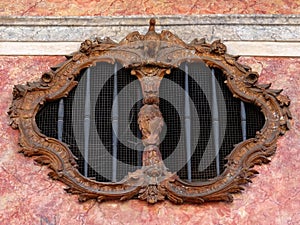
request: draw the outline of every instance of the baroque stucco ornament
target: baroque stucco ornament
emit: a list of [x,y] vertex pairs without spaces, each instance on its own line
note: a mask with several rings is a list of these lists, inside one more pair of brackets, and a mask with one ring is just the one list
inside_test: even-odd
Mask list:
[[[118,43],[113,41],[108,38],[104,39],[87,40],[82,43],[79,51],[67,56],[67,60],[63,64],[53,67],[51,71],[44,73],[39,81],[15,86],[13,92],[13,101],[9,111],[12,127],[20,130],[20,152],[27,156],[34,157],[35,161],[48,165],[51,170],[48,176],[67,185],[66,192],[79,195],[79,201],[86,201],[90,199],[95,199],[100,202],[106,200],[125,200],[136,198],[152,203],[166,199],[176,203],[190,202],[195,203],[201,203],[209,201],[232,201],[232,194],[243,190],[242,185],[251,182],[250,178],[258,172],[252,168],[255,164],[269,163],[268,157],[275,153],[277,139],[289,129],[289,121],[291,117],[288,107],[290,103],[289,98],[281,94],[281,90],[270,89],[270,84],[257,84],[258,74],[254,72],[248,67],[237,62],[238,57],[227,54],[225,45],[218,41],[209,44],[203,39],[196,39],[190,43],[186,43],[169,31],[155,32],[155,20],[151,18],[149,30],[145,35],[135,32],[131,33]],[[142,87],[144,104],[138,115],[138,123],[143,135],[142,141],[145,147],[143,154],[143,167],[127,176],[118,183],[103,183],[88,179],[80,174],[76,167],[76,160],[66,144],[41,134],[35,122],[35,116],[42,104],[48,101],[59,99],[66,96],[78,83],[74,80],[81,70],[100,62],[114,63],[116,61],[122,63],[124,67],[131,68],[131,74],[138,77]],[[228,162],[225,171],[219,176],[206,182],[188,183],[180,180],[176,173],[167,170],[162,159],[159,147],[159,137],[163,121],[162,115],[158,107],[159,101],[158,93],[160,82],[164,75],[169,74],[172,68],[177,68],[183,61],[202,61],[209,67],[221,69],[226,77],[226,83],[234,96],[246,102],[250,102],[261,108],[266,119],[264,127],[257,133],[256,137],[237,144],[228,157]]]

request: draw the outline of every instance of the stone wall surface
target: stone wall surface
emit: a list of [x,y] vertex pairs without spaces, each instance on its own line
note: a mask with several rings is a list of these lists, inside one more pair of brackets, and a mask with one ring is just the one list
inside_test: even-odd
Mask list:
[[[58,225],[133,224],[162,224],[167,225],[184,224],[224,225],[228,224],[271,225],[300,224],[300,196],[299,192],[300,188],[300,97],[299,93],[300,81],[300,58],[272,57],[242,57],[239,61],[250,66],[261,74],[259,83],[273,83],[272,87],[278,89],[283,88],[285,94],[291,98],[291,112],[293,116],[292,129],[283,137],[279,139],[277,151],[269,165],[265,165],[255,168],[261,173],[253,179],[253,183],[247,185],[243,193],[234,195],[234,203],[210,203],[202,205],[175,205],[166,201],[155,205],[151,205],[135,200],[123,202],[105,202],[100,204],[93,201],[82,203],[77,203],[77,196],[70,195],[64,192],[64,185],[59,182],[51,180],[47,175],[49,171],[47,167],[38,165],[18,152],[20,148],[17,143],[19,132],[10,128],[7,112],[11,102],[13,85],[36,80],[51,67],[65,60],[63,56],[0,56],[0,150],[0,225],[7,225]],[[135,1],[109,0],[105,1],[87,0],[70,1],[58,0],[17,0],[13,1],[0,1],[0,16],[117,16],[140,15],[176,15],[211,14],[300,14],[300,0],[255,0],[247,1],[243,0],[221,1],[212,0],[202,1],[197,0],[191,1],[178,0],[174,1],[161,0]]]
[[117,42],[127,36],[130,32],[137,31],[143,35],[147,32],[150,18],[154,17],[156,20],[156,30],[159,34],[162,30],[168,30],[176,34],[185,42],[189,43],[196,38],[200,39],[203,38],[210,43],[218,39],[225,43],[229,54],[248,56],[269,56],[300,57],[300,15],[288,14],[290,15],[254,14],[220,14],[190,15],[180,15],[140,15],[104,17],[90,16],[67,16],[63,17],[35,16],[4,16],[0,17],[1,22],[0,31],[0,55],[65,55],[78,50],[82,40],[108,37]]
[[124,38],[130,32],[137,31],[144,34],[148,31],[150,17],[156,18],[156,31],[167,30],[180,34],[180,38],[187,42],[192,41],[195,37],[200,38],[205,38],[209,42],[218,39],[225,41],[275,41],[282,42],[286,41],[293,42],[300,40],[300,15],[262,15],[258,14],[250,15],[225,15],[227,14],[217,15],[207,14],[205,15],[168,15],[170,16],[137,15],[125,17],[116,16],[112,17],[81,16],[67,17],[59,17],[21,16],[1,17],[2,23],[0,27],[1,36],[0,41],[49,42],[81,42],[85,39],[106,36],[117,42]]

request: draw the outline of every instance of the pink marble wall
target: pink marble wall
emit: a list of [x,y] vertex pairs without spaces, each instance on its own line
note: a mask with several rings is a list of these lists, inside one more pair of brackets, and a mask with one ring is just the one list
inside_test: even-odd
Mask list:
[[[279,140],[277,152],[269,165],[265,165],[256,168],[260,173],[246,189],[242,194],[235,194],[233,203],[212,203],[201,205],[174,205],[168,202],[151,205],[135,200],[124,202],[106,202],[99,204],[92,201],[81,204],[77,202],[77,197],[63,192],[64,185],[59,182],[50,180],[47,175],[48,171],[46,167],[35,164],[31,158],[27,158],[16,152],[20,149],[17,144],[19,132],[10,128],[7,113],[12,97],[12,85],[37,80],[44,71],[64,60],[61,56],[28,57],[23,56],[17,57],[1,56],[0,61],[0,138],[0,225],[17,225],[38,224],[42,225],[113,224],[203,224],[214,225],[237,224],[264,224],[269,225],[300,224],[300,172],[300,96],[299,92],[300,82],[299,78],[300,64],[300,58],[242,58],[241,62],[248,64],[261,73],[260,82],[265,83],[272,82],[274,88],[284,88],[284,93],[288,95],[292,101],[290,108],[294,119],[292,123],[292,130]],[[166,0],[139,0],[135,1],[115,0],[100,1],[96,0],[77,0],[73,1],[55,0],[18,0],[14,1],[0,1],[0,16],[22,15],[29,16],[72,16],[97,15],[102,16],[146,14],[150,15],[235,13],[248,14],[300,14],[300,2],[296,0],[236,0],[226,1],[208,0],[204,1],[198,0],[187,1],[183,0],[170,1]]]
[[234,203],[212,203],[201,205],[174,205],[168,202],[151,205],[135,200],[124,202],[106,202],[99,204],[93,201],[81,204],[77,202],[77,197],[63,192],[64,185],[47,177],[48,169],[44,166],[36,165],[33,160],[18,153],[19,147],[17,143],[19,132],[8,127],[9,120],[6,114],[12,98],[11,94],[13,85],[38,79],[44,71],[64,60],[63,57],[27,57],[23,56],[17,57],[1,56],[0,61],[0,91],[1,95],[0,114],[0,137],[0,225],[10,225],[45,224],[49,225],[102,224],[180,224],[212,224],[216,225],[235,224],[279,224],[300,224],[299,208],[300,204],[300,172],[300,120],[300,97],[299,93],[300,81],[299,75],[300,67],[300,59],[284,58],[242,58],[241,62],[246,63],[261,73],[260,83],[273,82],[273,88],[284,88],[284,93],[290,96],[292,101],[291,110],[294,117],[292,123],[293,129],[279,140],[277,153],[272,158],[272,163],[256,168],[260,173],[246,189],[242,194],[234,195]]
[[160,0],[137,0],[133,1],[119,0],[75,0],[71,1],[59,0],[15,0],[14,3],[11,1],[0,1],[0,15],[15,15],[38,16],[81,16],[85,15],[96,16],[129,15],[156,15],[187,14],[217,14],[221,13],[240,14],[300,14],[300,0],[226,0],[222,1],[218,0]]

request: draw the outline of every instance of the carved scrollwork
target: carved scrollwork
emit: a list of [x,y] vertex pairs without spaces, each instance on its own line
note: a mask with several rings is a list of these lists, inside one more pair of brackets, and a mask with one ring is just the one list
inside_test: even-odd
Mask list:
[[[155,32],[155,20],[151,19],[148,33],[143,35],[138,32],[134,32],[126,36],[121,42],[117,43],[108,38],[104,39],[87,40],[82,43],[79,51],[67,56],[67,61],[48,72],[43,74],[40,81],[21,85],[16,85],[13,90],[13,101],[8,113],[10,117],[12,127],[21,131],[20,144],[22,153],[28,156],[32,156],[39,163],[48,165],[51,170],[49,176],[54,179],[59,180],[68,186],[67,192],[79,195],[79,201],[85,201],[95,199],[100,202],[106,200],[125,200],[136,198],[152,203],[166,199],[178,204],[185,202],[200,203],[208,201],[232,201],[232,194],[243,190],[242,185],[251,181],[251,177],[258,173],[253,169],[254,165],[269,162],[269,156],[273,155],[276,149],[276,142],[279,136],[284,134],[290,127],[289,122],[291,115],[288,108],[290,103],[289,97],[281,94],[281,90],[270,89],[270,85],[257,84],[258,74],[254,72],[248,67],[240,64],[237,57],[226,54],[226,46],[219,41],[209,44],[203,39],[196,39],[188,44],[169,31]],[[140,110],[138,122],[143,135],[142,141],[144,145],[143,160],[143,167],[130,174],[118,183],[103,183],[94,181],[83,176],[78,172],[75,158],[67,145],[55,139],[47,137],[39,132],[35,122],[35,116],[41,105],[50,100],[56,100],[66,96],[78,83],[74,80],[80,71],[100,61],[107,62],[119,61],[126,67],[131,68],[131,74],[137,76],[142,86],[144,106]],[[206,182],[188,183],[183,181],[174,173],[168,171],[162,159],[159,147],[161,129],[164,121],[158,106],[159,102],[158,94],[160,82],[164,75],[169,74],[171,69],[178,67],[182,61],[191,61],[195,59],[203,61],[207,66],[221,69],[226,77],[226,83],[233,95],[246,102],[250,102],[261,108],[266,120],[264,128],[258,132],[255,138],[238,143],[227,157],[228,162],[225,171],[219,176]]]

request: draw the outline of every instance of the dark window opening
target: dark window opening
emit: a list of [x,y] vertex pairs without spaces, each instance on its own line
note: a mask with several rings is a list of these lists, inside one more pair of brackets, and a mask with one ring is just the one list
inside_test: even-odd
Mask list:
[[[59,138],[59,111],[63,102],[63,118],[62,141],[69,145],[70,149],[77,158],[78,168],[81,174],[101,182],[119,181],[130,172],[134,171],[142,166],[142,152],[141,133],[138,127],[137,118],[139,110],[142,106],[142,96],[140,84],[136,77],[131,75],[129,69],[121,68],[120,64],[97,63],[97,65],[85,70],[76,78],[79,83],[63,101],[48,102],[38,113],[36,117],[36,123],[42,133],[50,137]],[[246,139],[254,137],[256,132],[261,129],[265,121],[264,116],[258,107],[248,103],[241,106],[241,101],[233,96],[224,82],[225,78],[221,70],[214,69],[215,84],[212,83],[212,71],[203,64],[199,63],[182,64],[179,69],[173,69],[171,74],[165,76],[161,83],[160,90],[160,109],[166,124],[164,128],[165,134],[160,146],[161,153],[166,165],[170,170],[177,173],[181,179],[189,181],[202,181],[216,177],[224,171],[226,162],[225,158],[232,150],[234,145],[244,140],[241,122],[241,107],[245,108],[246,120]],[[218,155],[216,153],[216,144],[213,140],[216,126],[219,133],[223,133],[219,139]],[[214,96],[217,96],[218,108],[212,107]],[[218,111],[218,126],[214,120],[214,110]],[[208,158],[211,162],[203,161],[205,154],[213,156]],[[190,99],[187,105],[185,93],[186,88]],[[113,123],[117,124],[117,130],[114,134]],[[118,97],[114,102],[114,95],[117,91]],[[88,92],[90,104],[87,104],[87,94]],[[191,108],[190,112],[185,111],[187,106]],[[117,160],[114,165],[113,159],[115,154]],[[220,101],[224,102],[224,107],[220,107]],[[190,146],[190,153],[187,152],[187,146]],[[226,117],[226,123],[220,119]],[[188,153],[192,159],[187,160]],[[217,87],[214,92],[213,84]],[[188,125],[190,131],[186,132]],[[115,78],[115,72],[117,76],[117,82]],[[89,156],[85,160],[85,154]],[[117,144],[114,149],[115,140]],[[194,118],[198,118],[196,123]],[[115,134],[117,139],[113,139]]]
[[[187,139],[185,133],[186,129],[185,118],[185,114],[186,100],[184,94],[177,94],[179,89],[185,90],[185,70],[183,65],[178,69],[174,69],[170,75],[166,75],[162,81],[160,88],[160,95],[169,97],[175,95],[176,97],[172,98],[173,102],[177,106],[177,111],[172,109],[174,107],[164,101],[160,101],[160,109],[163,115],[167,129],[166,137],[161,144],[161,149],[165,164],[172,171],[178,171],[177,173],[181,179],[189,181],[203,181],[214,178],[224,171],[226,162],[225,157],[233,150],[234,146],[244,140],[242,131],[241,112],[241,103],[244,107],[246,116],[246,139],[254,137],[257,131],[263,127],[265,121],[264,116],[258,107],[252,104],[241,102],[238,98],[234,98],[232,94],[224,82],[225,77],[220,69],[214,69],[215,82],[217,83],[216,93],[213,93],[212,82],[212,70],[208,69],[204,64],[198,63],[193,63],[188,65],[188,89],[190,100],[190,107],[194,107],[190,114],[190,138]],[[219,142],[218,155],[216,152],[214,140],[213,115],[213,110],[217,110],[213,106],[213,95],[217,96],[217,107],[219,118],[218,124],[219,134]],[[189,173],[186,144],[189,139],[191,148],[190,158],[191,170]],[[170,81],[177,85],[179,85],[174,94],[174,87],[170,85]],[[185,137],[180,142],[180,136]],[[195,118],[198,118],[198,123],[195,122]],[[224,101],[223,106],[220,101]],[[178,125],[182,124],[182,128]],[[178,150],[173,150],[177,147]]]

